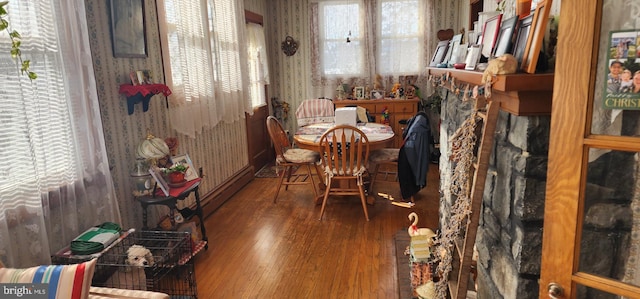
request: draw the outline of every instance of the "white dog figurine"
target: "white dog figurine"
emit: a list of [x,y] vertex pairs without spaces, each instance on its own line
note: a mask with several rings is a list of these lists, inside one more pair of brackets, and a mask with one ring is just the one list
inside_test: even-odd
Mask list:
[[120,267],[124,269],[116,271],[106,282],[105,285],[111,287],[138,290],[146,290],[146,280],[145,267],[154,266],[154,258],[150,250],[143,246],[139,245],[132,245],[127,251],[127,256],[125,261],[126,267]]

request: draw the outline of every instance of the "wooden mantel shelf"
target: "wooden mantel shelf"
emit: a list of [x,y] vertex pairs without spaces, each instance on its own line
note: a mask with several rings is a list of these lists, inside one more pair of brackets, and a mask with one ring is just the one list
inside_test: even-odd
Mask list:
[[[521,73],[506,75],[498,75],[495,82],[492,86],[492,100],[500,102],[501,109],[515,115],[519,116],[550,115],[552,98],[554,75],[553,73],[530,74]],[[466,82],[473,85],[481,85],[482,72],[447,68],[436,68],[428,67],[429,74],[438,76],[448,73],[458,82]]]

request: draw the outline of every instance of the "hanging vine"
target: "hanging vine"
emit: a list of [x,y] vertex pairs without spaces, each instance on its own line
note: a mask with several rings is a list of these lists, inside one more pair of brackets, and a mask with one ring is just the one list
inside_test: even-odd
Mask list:
[[22,57],[20,48],[21,44],[21,35],[15,30],[10,30],[9,23],[7,19],[8,13],[6,9],[9,2],[7,1],[2,1],[0,4],[0,31],[6,31],[8,34],[11,41],[11,48],[10,52],[13,59],[17,59],[19,61],[21,74],[25,74],[31,80],[35,80],[37,77],[37,73],[30,71],[30,60],[23,60]]

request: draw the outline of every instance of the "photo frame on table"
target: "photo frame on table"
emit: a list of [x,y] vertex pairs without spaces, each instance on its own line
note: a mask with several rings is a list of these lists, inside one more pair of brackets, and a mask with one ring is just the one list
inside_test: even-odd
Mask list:
[[530,32],[533,19],[533,15],[529,15],[518,22],[518,25],[516,37],[513,47],[512,53],[516,59],[519,66],[522,65],[522,60],[525,50],[529,33]]
[[452,65],[456,63],[454,57],[455,59],[454,54],[457,50],[459,48],[460,42],[461,44],[463,34],[458,34],[453,36],[449,43],[448,49],[444,59],[443,59],[442,63],[449,65]]
[[484,25],[482,36],[482,40],[481,45],[482,45],[481,54],[487,58],[490,58],[493,52],[493,49],[496,43],[500,29],[501,22],[502,18],[502,13],[492,17],[487,20]]
[[113,56],[117,58],[147,58],[147,53],[145,34],[144,5],[142,0],[109,0]]
[[354,95],[356,99],[361,100],[365,98],[365,87],[359,86],[354,88]]
[[551,7],[552,0],[544,0],[539,2],[538,2],[533,15],[533,20],[522,60],[521,69],[526,72],[531,74],[535,73],[536,67],[541,49]]
[[494,58],[510,52],[512,45],[516,26],[519,19],[518,16],[515,16],[510,18],[503,21],[500,28],[496,44],[494,48],[493,54]]
[[[165,196],[169,196],[169,187],[168,183],[164,180],[161,169],[154,165],[149,168],[149,172],[156,182],[156,185],[160,187],[163,192]],[[155,187],[154,189],[154,196],[155,194]]]
[[172,156],[170,161],[174,164],[179,163],[188,165],[188,167],[185,173],[185,179],[186,181],[190,181],[198,178],[199,177],[198,172],[194,166],[188,154],[181,154],[183,155]]
[[429,66],[435,67],[436,66],[442,62],[446,53],[448,45],[449,45],[449,40],[443,40],[445,41],[441,41],[438,43],[433,56],[430,62]]
[[465,67],[466,70],[475,70],[477,64],[480,58],[482,49],[482,45],[476,44],[469,47],[465,62],[466,66]]

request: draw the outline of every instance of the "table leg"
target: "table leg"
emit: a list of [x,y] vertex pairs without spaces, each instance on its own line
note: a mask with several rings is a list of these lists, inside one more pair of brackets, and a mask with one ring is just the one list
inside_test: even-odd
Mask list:
[[143,230],[147,230],[148,229],[147,220],[148,214],[147,209],[147,205],[143,204],[142,203],[143,220],[143,224],[142,228]]
[[206,234],[206,230],[204,222],[203,212],[199,195],[199,187],[194,191],[196,202],[196,213],[200,218],[200,227],[202,235],[202,239],[207,242],[205,245],[205,250],[209,249],[208,248],[208,239]]

